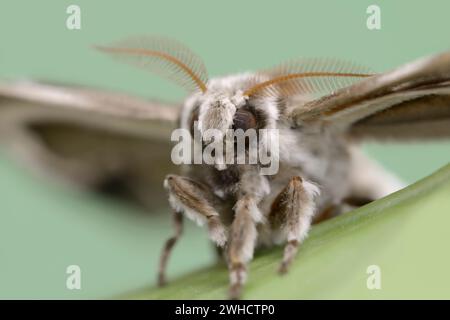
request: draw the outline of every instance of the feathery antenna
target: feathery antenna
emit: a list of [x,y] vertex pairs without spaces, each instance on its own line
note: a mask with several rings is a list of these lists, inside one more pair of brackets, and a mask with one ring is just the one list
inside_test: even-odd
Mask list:
[[260,72],[259,76],[257,75],[256,79],[269,76],[268,80],[258,81],[252,86],[244,91],[244,95],[251,96],[259,95],[264,96],[289,96],[303,94],[308,94],[333,91],[351,84],[360,78],[372,76],[373,74],[369,69],[352,63],[335,59],[325,59],[315,58],[309,59],[303,58],[290,61],[268,70]]
[[206,84],[208,80],[207,72],[202,60],[189,49],[180,43],[176,41],[165,38],[150,36],[143,36],[126,39],[110,46],[93,46],[98,50],[108,53],[114,57],[139,67],[147,68],[151,71],[159,74],[175,82],[190,91],[200,90],[203,93],[207,91]]

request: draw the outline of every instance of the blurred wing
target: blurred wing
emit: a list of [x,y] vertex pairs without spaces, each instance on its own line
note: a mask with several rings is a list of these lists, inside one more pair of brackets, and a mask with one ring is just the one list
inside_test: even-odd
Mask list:
[[296,108],[291,114],[292,120],[298,124],[304,121],[326,121],[348,131],[352,137],[385,140],[434,139],[450,137],[450,51],[439,55],[419,60],[383,74],[373,76],[363,80],[351,86],[340,90],[335,93],[309,102]]
[[166,200],[162,185],[165,174],[176,171],[170,159],[170,133],[176,125],[179,107],[154,101],[148,101],[121,94],[88,88],[27,82],[0,83],[0,141],[21,160],[38,171],[59,177],[65,177],[67,181],[117,195],[126,195],[148,206],[155,207]]

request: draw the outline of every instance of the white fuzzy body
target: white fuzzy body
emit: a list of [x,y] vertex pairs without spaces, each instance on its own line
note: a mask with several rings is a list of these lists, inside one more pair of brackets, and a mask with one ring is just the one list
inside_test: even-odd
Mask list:
[[[260,98],[250,102],[254,107],[265,114],[265,128],[279,129],[279,169],[276,174],[269,176],[255,175],[248,165],[236,165],[240,178],[238,183],[217,184],[214,179],[222,174],[222,168],[194,165],[186,168],[186,174],[208,186],[219,198],[232,202],[236,198],[236,194],[243,191],[253,193],[258,201],[257,208],[259,212],[252,210],[255,221],[259,226],[258,243],[276,243],[296,237],[302,240],[306,235],[313,218],[328,207],[341,204],[345,198],[354,195],[376,199],[397,190],[402,186],[400,182],[371,161],[360,151],[358,146],[348,141],[343,130],[322,122],[308,123],[292,129],[288,112],[306,101],[308,97],[297,97],[286,102],[281,111],[274,98]],[[196,105],[199,110],[198,125],[200,131],[212,127],[220,130],[224,130],[231,127],[234,113],[242,104],[239,94],[249,81],[251,73],[210,80],[208,86],[208,93],[206,97],[200,94],[193,95],[186,101],[181,116],[181,127],[190,129],[190,117]],[[301,235],[290,235],[288,231],[271,229],[265,224],[274,200],[294,176],[299,176],[304,180],[303,187],[313,202],[301,216],[305,221],[300,224],[306,230],[297,230]],[[227,225],[232,223],[235,208],[234,203],[220,206],[217,210]]]

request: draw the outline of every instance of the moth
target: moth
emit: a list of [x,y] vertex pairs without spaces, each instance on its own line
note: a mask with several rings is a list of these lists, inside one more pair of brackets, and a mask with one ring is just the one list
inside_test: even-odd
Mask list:
[[[206,227],[211,240],[219,248],[229,267],[230,298],[239,298],[247,276],[247,268],[256,247],[275,244],[285,245],[278,271],[285,273],[293,261],[299,247],[313,224],[384,196],[402,187],[401,182],[361,152],[360,144],[368,140],[383,141],[399,141],[450,138],[450,52],[421,59],[385,73],[375,74],[358,65],[333,59],[296,59],[266,70],[209,78],[203,62],[188,48],[176,41],[158,37],[148,36],[132,38],[107,46],[97,46],[98,50],[119,59],[165,76],[187,89],[189,95],[183,103],[175,105],[87,87],[36,82],[4,82],[0,84],[0,137],[3,143],[26,164],[38,170],[88,188],[113,194],[125,195],[151,209],[161,205],[169,197],[175,230],[163,247],[158,277],[160,285],[165,283],[165,271],[171,250],[182,233],[183,215]],[[171,157],[173,144],[170,137],[177,127],[201,135],[211,129],[220,133],[215,143],[224,144],[229,140],[225,132],[230,129],[243,131],[265,129],[275,130],[278,135],[278,150],[273,160],[277,162],[277,172],[260,174],[265,165],[258,160],[254,163],[223,163],[174,165]],[[246,143],[243,155],[267,145]],[[203,148],[209,146],[213,140],[202,139],[191,143]]]

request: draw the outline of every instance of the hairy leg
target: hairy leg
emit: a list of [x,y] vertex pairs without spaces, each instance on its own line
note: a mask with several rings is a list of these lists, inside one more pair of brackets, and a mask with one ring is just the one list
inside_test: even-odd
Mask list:
[[166,275],[165,277],[167,267],[167,263],[171,253],[172,249],[180,237],[182,233],[183,227],[183,217],[181,212],[174,211],[173,214],[174,235],[170,238],[166,240],[165,244],[162,251],[159,264],[158,281],[158,286],[163,286],[166,281]]
[[158,282],[161,285],[165,283],[165,275],[167,264],[171,251],[181,234],[182,230],[181,226],[182,220],[181,216],[183,213],[191,219],[201,225],[207,224],[208,231],[210,239],[218,246],[223,247],[227,241],[227,237],[226,230],[220,219],[219,214],[212,205],[215,196],[203,185],[189,178],[175,175],[168,175],[163,184],[169,193],[169,202],[174,211],[174,219],[175,235],[167,240],[161,255]]
[[286,273],[296,254],[300,243],[306,237],[311,225],[312,219],[315,212],[315,198],[319,193],[318,188],[313,184],[304,180],[300,177],[296,176],[291,179],[288,184],[280,193],[274,201],[269,217],[269,221],[271,228],[275,229],[279,228],[287,242],[284,249],[283,258],[279,268],[279,273]]
[[229,297],[235,299],[239,298],[244,284],[247,277],[247,264],[252,259],[257,237],[257,224],[263,222],[263,217],[258,205],[262,198],[269,193],[270,188],[266,177],[260,175],[257,170],[247,169],[242,175],[240,188],[234,208],[234,219],[232,223],[231,228],[227,253],[227,261],[229,266],[230,286]]
[[253,256],[253,253],[257,236],[256,223],[258,222],[259,210],[257,207],[255,199],[249,196],[245,196],[236,202],[235,211],[235,217],[231,227],[230,240],[228,251],[228,260],[230,275],[230,290],[229,294],[232,299],[236,299],[240,296],[243,284],[245,283],[247,275],[247,264]]

